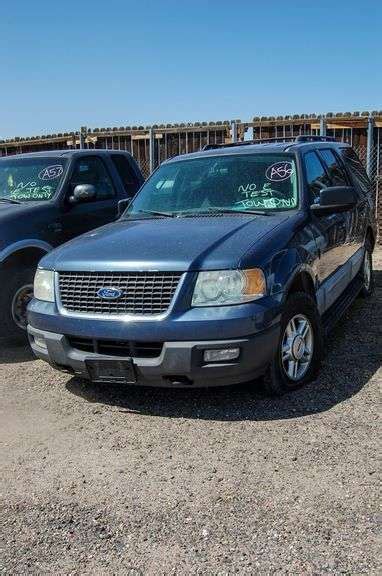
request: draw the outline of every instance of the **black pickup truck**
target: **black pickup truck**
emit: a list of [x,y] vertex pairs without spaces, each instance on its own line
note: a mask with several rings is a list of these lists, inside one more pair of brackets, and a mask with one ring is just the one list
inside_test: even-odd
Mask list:
[[0,337],[13,337],[22,336],[26,328],[26,309],[33,292],[33,279],[39,260],[58,245],[90,230],[113,221],[117,218],[119,201],[133,197],[144,180],[136,162],[129,153],[115,150],[90,150],[86,149],[43,152],[10,156],[0,158]]

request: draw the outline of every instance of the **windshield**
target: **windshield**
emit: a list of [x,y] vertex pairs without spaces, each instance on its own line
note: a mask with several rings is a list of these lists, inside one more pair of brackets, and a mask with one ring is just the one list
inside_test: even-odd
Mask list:
[[145,217],[145,213],[161,212],[165,215],[186,215],[190,213],[216,212],[275,211],[292,209],[298,206],[298,195],[296,169],[293,155],[265,154],[256,153],[251,155],[207,156],[191,160],[182,160],[162,165],[144,185],[125,212],[124,217],[140,216]]
[[43,201],[50,200],[54,195],[62,179],[66,163],[66,160],[60,157],[54,158],[43,158],[9,158],[0,160],[0,199],[22,202],[31,201]]

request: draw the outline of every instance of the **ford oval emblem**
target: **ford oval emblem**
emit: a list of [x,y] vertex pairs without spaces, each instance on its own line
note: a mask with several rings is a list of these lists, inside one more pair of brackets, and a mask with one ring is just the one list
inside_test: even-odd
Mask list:
[[98,290],[97,294],[100,298],[108,300],[112,300],[120,298],[122,296],[123,292],[119,289],[110,287],[111,288],[102,288]]

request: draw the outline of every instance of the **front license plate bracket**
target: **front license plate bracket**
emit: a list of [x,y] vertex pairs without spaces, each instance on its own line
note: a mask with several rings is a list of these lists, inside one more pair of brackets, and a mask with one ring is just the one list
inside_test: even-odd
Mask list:
[[131,359],[117,360],[104,360],[86,359],[85,362],[89,376],[92,382],[99,383],[120,383],[131,384],[136,383],[136,376],[133,362]]

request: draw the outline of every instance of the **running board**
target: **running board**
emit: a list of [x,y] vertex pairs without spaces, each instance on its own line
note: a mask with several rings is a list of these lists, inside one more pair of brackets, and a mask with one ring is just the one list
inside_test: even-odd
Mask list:
[[363,280],[358,274],[337,300],[323,316],[322,321],[324,333],[326,335],[333,329],[335,325],[353,302],[358,295],[363,286]]

